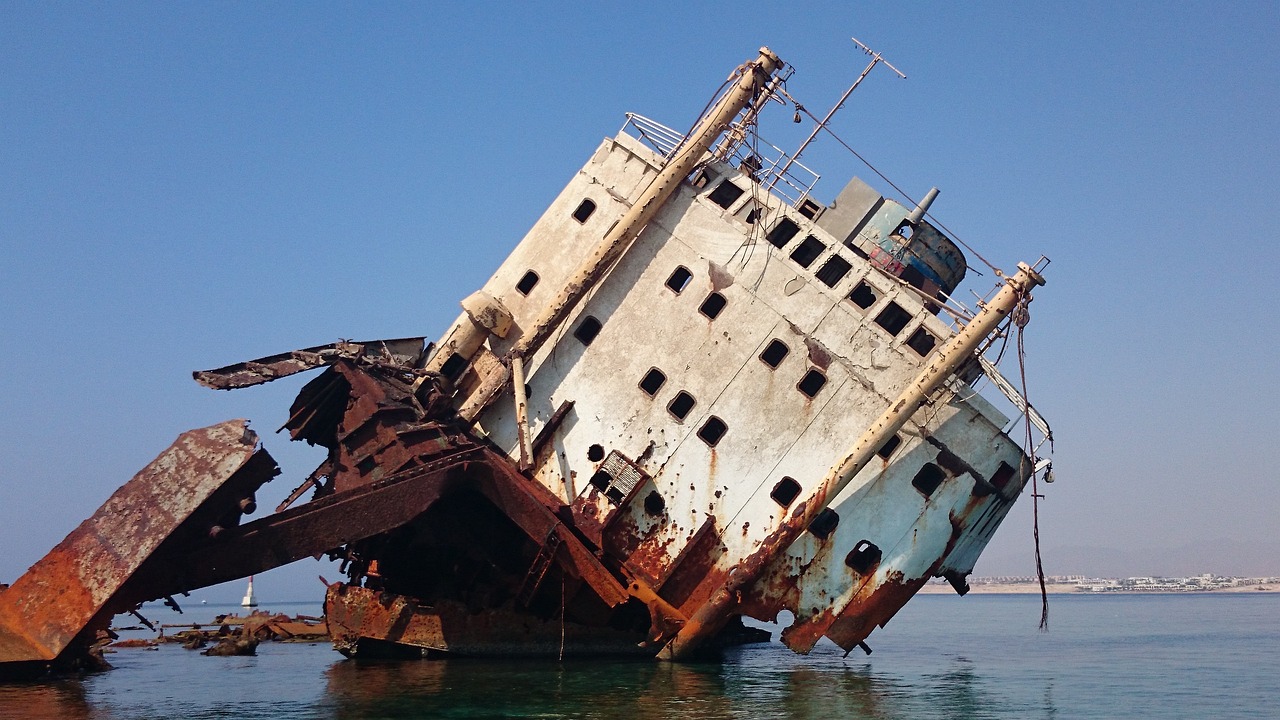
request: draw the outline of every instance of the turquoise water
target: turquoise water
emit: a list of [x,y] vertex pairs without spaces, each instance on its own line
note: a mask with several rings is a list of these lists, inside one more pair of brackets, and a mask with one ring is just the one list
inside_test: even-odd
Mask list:
[[[1280,718],[1280,594],[1226,594],[1051,597],[1050,633],[1038,632],[1038,596],[919,596],[869,642],[876,651],[869,658],[857,650],[846,659],[834,645],[822,644],[810,656],[796,656],[778,644],[746,647],[729,653],[721,664],[673,665],[642,661],[518,662],[470,660],[358,663],[344,660],[326,645],[263,644],[256,658],[210,658],[169,645],[157,650],[123,650],[109,657],[116,670],[82,679],[0,687],[0,718],[631,718],[1006,718]],[[286,612],[315,612],[311,606],[288,606]]]

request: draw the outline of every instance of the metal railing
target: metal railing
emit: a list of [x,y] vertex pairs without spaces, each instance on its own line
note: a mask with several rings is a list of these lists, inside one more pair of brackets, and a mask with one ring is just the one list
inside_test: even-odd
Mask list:
[[[784,151],[755,134],[754,143],[740,142],[733,147],[728,161],[748,174],[762,186],[780,196],[796,207],[807,198],[821,176],[798,161],[789,162],[792,158]],[[628,112],[621,131],[636,138],[663,157],[669,159],[686,138],[682,133],[643,116]],[[786,167],[786,172],[780,174],[778,169]]]

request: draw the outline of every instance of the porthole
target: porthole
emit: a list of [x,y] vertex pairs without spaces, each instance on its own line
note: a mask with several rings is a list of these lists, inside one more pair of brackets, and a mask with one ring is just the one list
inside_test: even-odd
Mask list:
[[727,425],[719,417],[712,416],[707,419],[702,427],[697,434],[708,446],[713,447],[719,442],[727,431]]
[[666,376],[661,371],[656,368],[651,368],[642,379],[639,384],[641,390],[651,397],[656,395],[666,380]]
[[688,285],[692,277],[692,273],[684,266],[680,266],[675,269],[666,282],[666,287],[670,289],[677,294],[680,294]]
[[530,270],[524,275],[516,285],[517,292],[527,296],[537,284],[539,280],[539,276],[534,271]]
[[593,200],[588,199],[584,199],[577,208],[572,215],[573,219],[580,223],[585,223],[588,218],[593,214],[597,207]]
[[698,311],[709,319],[713,320],[717,318],[727,304],[726,298],[721,294],[716,291],[707,296]]
[[668,405],[668,412],[679,421],[683,421],[688,415],[696,403],[693,397],[688,392],[680,391],[672,400]]
[[797,498],[802,488],[797,481],[788,476],[784,476],[774,487],[770,494],[771,498],[782,507],[787,507]]
[[789,349],[785,344],[774,338],[759,356],[760,360],[770,367],[776,369],[789,353]]
[[581,321],[578,327],[574,332],[574,337],[578,339],[584,346],[589,346],[597,336],[601,330],[602,326],[599,320],[592,316],[588,316]]
[[816,369],[810,369],[804,376],[797,385],[797,389],[809,398],[814,398],[826,383],[828,378]]

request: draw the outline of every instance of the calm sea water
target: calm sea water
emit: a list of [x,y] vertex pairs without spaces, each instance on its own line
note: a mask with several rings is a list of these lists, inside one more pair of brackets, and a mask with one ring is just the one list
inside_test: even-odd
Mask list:
[[[255,658],[212,658],[171,645],[155,650],[123,649],[109,657],[117,670],[84,678],[23,685],[0,685],[0,718],[622,718],[811,718],[825,720],[866,718],[1280,718],[1280,594],[1223,595],[1052,596],[1050,633],[1038,632],[1039,597],[1009,595],[919,596],[869,641],[876,652],[843,657],[838,648],[824,643],[808,656],[795,656],[777,643],[741,648],[716,664],[668,665],[645,661],[513,662],[480,660],[361,662],[347,661],[324,645],[262,644]],[[290,613],[317,611],[313,604],[272,607]],[[212,605],[187,616],[213,615]]]

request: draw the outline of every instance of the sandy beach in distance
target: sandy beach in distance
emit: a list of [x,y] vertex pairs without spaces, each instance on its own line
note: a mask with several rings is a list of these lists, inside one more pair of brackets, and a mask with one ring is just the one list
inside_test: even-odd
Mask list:
[[[1040,590],[1038,583],[979,583],[973,582],[970,586],[970,594],[1039,594]],[[1280,584],[1263,584],[1199,591],[1192,591],[1198,594],[1203,593],[1280,592]],[[1076,585],[1067,583],[1050,583],[1045,586],[1049,594],[1092,594],[1103,595],[1126,594],[1139,594],[1135,592],[1120,592],[1090,593],[1078,590]],[[954,590],[945,582],[932,582],[925,585],[918,593],[924,594],[954,594]],[[1150,594],[1181,594],[1183,593],[1153,592]]]

